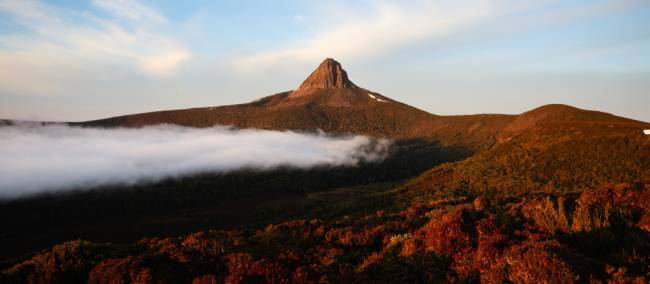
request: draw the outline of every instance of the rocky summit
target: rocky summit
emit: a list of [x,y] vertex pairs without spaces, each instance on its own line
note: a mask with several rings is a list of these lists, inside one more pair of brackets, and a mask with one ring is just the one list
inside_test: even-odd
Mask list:
[[299,88],[292,93],[292,95],[299,95],[304,94],[306,90],[313,89],[341,89],[345,88],[354,89],[358,88],[355,84],[350,81],[346,72],[342,67],[340,63],[331,58],[327,58],[321,63],[299,87]]

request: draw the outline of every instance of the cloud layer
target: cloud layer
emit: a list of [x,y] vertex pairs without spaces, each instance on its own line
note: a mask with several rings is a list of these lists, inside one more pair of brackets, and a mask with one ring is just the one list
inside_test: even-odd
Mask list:
[[263,130],[236,130],[224,127],[201,129],[172,126],[160,126],[137,129],[105,129],[70,127],[59,125],[44,126],[28,124],[0,128],[0,180],[0,198],[10,198],[43,192],[117,184],[130,184],[155,181],[169,177],[175,177],[208,172],[228,172],[244,168],[265,170],[281,166],[308,168],[319,166],[355,166],[361,161],[378,161],[384,158],[390,142],[361,136],[332,137],[322,134],[317,135]]

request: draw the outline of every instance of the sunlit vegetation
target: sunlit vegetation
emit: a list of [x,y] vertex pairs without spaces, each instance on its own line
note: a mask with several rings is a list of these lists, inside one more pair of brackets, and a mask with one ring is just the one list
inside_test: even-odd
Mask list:
[[83,241],[67,242],[43,251],[3,272],[3,281],[60,282],[85,279],[92,283],[117,283],[121,282],[156,283],[196,282],[237,283],[264,282],[270,283],[345,282],[411,282],[470,281],[532,283],[546,282],[559,283],[592,281],[639,282],[647,280],[650,261],[650,240],[647,222],[650,215],[650,180],[603,186],[579,194],[547,195],[534,198],[519,197],[506,202],[502,200],[475,202],[471,200],[440,200],[394,212],[377,211],[358,218],[295,220],[274,224],[255,230],[210,230],[174,238],[146,238],[124,249],[110,244],[93,244]]
[[[650,142],[641,132],[637,124],[607,120],[586,120],[581,110],[579,117],[587,121],[568,122],[564,121],[557,122],[550,118],[532,127],[514,132],[505,132],[500,135],[499,142],[488,151],[483,151],[466,160],[437,167],[404,185],[404,194],[424,202],[439,195],[452,194],[458,196],[490,196],[504,198],[521,194],[579,192],[612,181],[627,181],[650,175]],[[600,119],[604,114],[586,112],[596,119]]]

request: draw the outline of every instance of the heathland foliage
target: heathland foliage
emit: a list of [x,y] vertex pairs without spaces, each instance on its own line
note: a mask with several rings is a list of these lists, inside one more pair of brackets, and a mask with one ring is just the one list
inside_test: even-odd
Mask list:
[[380,210],[353,218],[349,216],[329,220],[317,219],[299,219],[273,224],[257,229],[209,230],[172,238],[145,238],[131,245],[96,244],[81,240],[67,242],[45,250],[5,270],[2,281],[37,283],[83,281],[94,283],[176,283],[180,282],[209,283],[316,283],[364,282],[421,283],[466,281],[532,283],[612,282],[621,283],[647,281],[650,262],[650,179],[632,183],[608,184],[576,194],[525,196],[507,199],[488,199],[480,197],[473,200],[458,198],[442,199],[392,212]]
[[[443,282],[530,283],[647,283],[650,279],[650,139],[640,131],[647,124],[559,105],[551,105],[534,110],[492,125],[501,125],[503,129],[493,132],[487,127],[466,123],[458,133],[435,123],[424,129],[440,129],[429,138],[443,137],[440,149],[447,149],[451,142],[476,137],[466,133],[480,128],[490,141],[455,153],[476,154],[461,161],[452,159],[404,182],[384,176],[360,175],[351,177],[336,190],[317,192],[321,183],[346,180],[344,176],[316,176],[295,187],[323,201],[316,206],[301,207],[295,215],[274,219],[266,223],[234,228],[219,227],[173,237],[148,237],[129,244],[98,243],[81,240],[65,242],[29,255],[3,262],[0,282],[17,283],[81,282],[100,283],[435,283]],[[421,152],[377,173],[388,175],[421,163],[427,149]],[[354,186],[379,181],[393,182],[360,190]],[[276,186],[296,182],[288,175],[279,182],[267,179]],[[206,189],[190,179],[188,188]],[[177,196],[193,200],[188,192]],[[358,176],[368,178],[359,183]],[[454,125],[438,121],[442,125]]]

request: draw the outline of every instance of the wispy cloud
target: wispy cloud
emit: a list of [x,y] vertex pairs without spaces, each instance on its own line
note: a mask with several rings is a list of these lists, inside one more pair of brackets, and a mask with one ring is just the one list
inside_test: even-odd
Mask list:
[[[308,62],[312,63],[326,57],[334,57],[344,59],[356,59],[380,55],[392,50],[416,43],[420,41],[443,37],[486,19],[500,14],[507,10],[520,9],[522,5],[512,5],[508,6],[502,1],[472,1],[460,3],[456,1],[418,1],[414,2],[390,1],[375,1],[356,15],[349,16],[340,21],[336,15],[337,11],[327,11],[328,15],[322,15],[318,18],[336,19],[313,35],[290,43],[290,46],[246,56],[235,63],[237,68],[244,70],[263,67],[287,61]],[[340,14],[351,12],[346,10]]]
[[118,16],[137,21],[144,21],[156,23],[163,23],[167,21],[165,17],[156,11],[136,1],[130,0],[93,0],[92,4]]
[[[628,8],[640,0],[602,1],[588,1],[576,3],[556,0],[548,1],[535,0],[529,1],[498,0],[468,1],[425,0],[417,1],[394,1],[387,0],[367,2],[362,8],[351,9],[349,5],[322,10],[309,18],[327,19],[326,23],[315,29],[314,33],[309,36],[291,41],[285,45],[242,56],[232,64],[241,71],[259,70],[280,64],[295,63],[314,63],[327,57],[335,57],[347,62],[360,59],[378,57],[397,50],[409,48],[425,42],[431,46],[445,46],[450,49],[448,42],[450,38],[468,36],[477,40],[502,37],[506,34],[533,30],[538,27],[552,25],[589,18]],[[494,27],[503,24],[494,31],[485,28],[486,25]]]
[[0,127],[0,179],[0,199],[43,192],[73,189],[88,189],[99,185],[128,184],[157,181],[164,178],[211,172],[223,173],[243,169],[267,170],[282,166],[301,168],[309,168],[317,166],[354,166],[363,161],[379,161],[384,158],[389,142],[362,136],[332,137],[327,136],[252,129],[240,130],[218,127],[202,129],[171,126],[162,126],[134,129],[102,129],[26,124],[12,127]]
[[0,13],[4,12],[15,23],[23,28],[18,31],[4,35],[0,40],[0,69],[8,71],[0,79],[0,83],[4,89],[48,93],[55,92],[58,86],[65,86],[65,77],[83,76],[85,72],[98,72],[110,66],[119,66],[133,69],[139,72],[153,76],[168,76],[190,55],[190,51],[171,37],[156,31],[155,27],[165,23],[165,18],[160,14],[136,1],[119,1],[99,0],[92,2],[100,9],[106,10],[112,17],[101,17],[85,11],[69,10],[38,1],[22,1],[0,0]]

